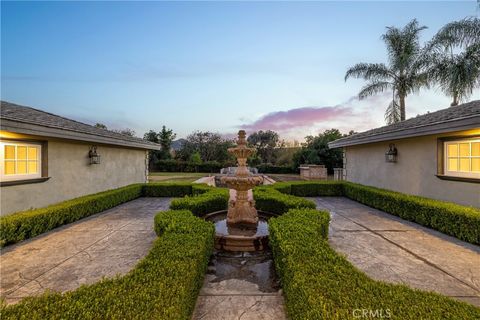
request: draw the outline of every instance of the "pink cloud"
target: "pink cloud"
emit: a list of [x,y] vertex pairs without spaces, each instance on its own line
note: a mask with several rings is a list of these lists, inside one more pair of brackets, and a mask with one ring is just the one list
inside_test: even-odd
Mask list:
[[269,130],[284,131],[294,128],[307,127],[320,122],[329,121],[353,114],[351,107],[345,107],[341,105],[332,107],[307,107],[291,109],[287,111],[272,112],[264,116],[250,124],[241,125],[242,129],[254,131],[271,129]]

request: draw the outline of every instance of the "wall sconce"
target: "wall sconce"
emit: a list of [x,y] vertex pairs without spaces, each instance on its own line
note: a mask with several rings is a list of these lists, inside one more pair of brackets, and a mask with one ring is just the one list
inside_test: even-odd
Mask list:
[[90,164],[100,164],[100,156],[101,155],[97,154],[97,146],[92,146],[90,149],[89,154]]
[[394,144],[393,143],[389,145],[389,149],[385,154],[386,163],[387,162],[397,162],[397,157],[398,153],[396,148]]

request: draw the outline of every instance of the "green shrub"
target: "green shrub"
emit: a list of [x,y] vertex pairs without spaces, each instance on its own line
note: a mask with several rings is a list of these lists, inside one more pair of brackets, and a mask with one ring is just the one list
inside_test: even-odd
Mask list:
[[2,306],[2,319],[166,319],[190,319],[193,311],[198,293],[202,285],[209,259],[213,249],[214,229],[213,224],[204,221],[184,212],[159,213],[154,220],[159,221],[168,227],[163,228],[162,236],[155,241],[148,255],[131,271],[126,276],[107,279],[91,285],[85,285],[76,290],[62,294],[56,293],[47,293],[37,297],[26,298],[17,304],[9,306]]
[[280,166],[268,164],[259,164],[259,165],[255,167],[257,168],[259,173],[270,174],[291,174],[298,173],[300,169],[289,166]]
[[269,224],[270,238],[276,269],[280,277],[285,298],[286,309],[290,319],[358,319],[358,310],[367,309],[373,312],[381,312],[393,319],[480,319],[480,310],[468,304],[450,299],[435,293],[424,292],[401,285],[389,284],[371,279],[353,266],[342,256],[336,253],[329,245],[326,239],[328,227],[328,213],[292,210],[280,217],[271,219]]
[[314,208],[317,206],[312,201],[298,197],[290,195],[284,194],[272,188],[268,187],[258,187],[254,189],[254,197],[257,209],[264,211],[271,212],[277,214],[282,214],[286,212],[290,209],[305,208]]
[[192,183],[168,183],[170,184],[162,183],[149,183],[144,185],[144,196],[151,197],[181,197],[193,194],[192,193]]
[[291,183],[291,190],[290,192],[292,195],[304,197],[321,196],[343,196],[343,183],[336,181],[322,181],[320,182],[295,182]]
[[344,195],[351,199],[386,212],[431,228],[465,241],[476,244],[480,244],[480,210],[472,207],[467,207],[447,202],[430,199],[376,188],[347,182],[343,182]]
[[191,211],[194,215],[198,216],[202,216],[208,213],[217,211],[226,210],[228,206],[229,194],[228,189],[218,188],[213,188],[210,191],[198,194],[198,192],[196,196],[187,196],[183,198],[173,199],[171,203],[170,208],[174,210],[180,210],[185,209]]
[[348,182],[328,181],[322,181],[320,182],[288,182],[274,184],[271,188],[283,193],[298,196],[345,196],[351,199],[405,219],[439,231],[465,241],[476,244],[480,244],[480,210],[476,208],[463,206],[457,204],[425,198],[353,183]]
[[137,198],[142,195],[142,183],[128,186],[91,195],[81,197],[43,208],[21,212],[1,217],[0,220],[0,246],[14,243],[31,238],[60,226],[79,220],[83,218]]
[[192,184],[192,195],[194,196],[206,193],[206,192],[218,190],[218,188],[206,185],[208,184],[203,184],[194,183],[196,184]]
[[286,194],[291,194],[291,187],[292,183],[288,182],[278,182],[272,185],[271,186],[271,187],[280,192]]

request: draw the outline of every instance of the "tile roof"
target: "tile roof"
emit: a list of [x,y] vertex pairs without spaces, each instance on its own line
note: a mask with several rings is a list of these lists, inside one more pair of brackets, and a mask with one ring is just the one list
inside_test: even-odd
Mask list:
[[334,141],[328,144],[331,147],[337,147],[383,141],[445,132],[452,132],[458,130],[463,130],[469,128],[480,128],[480,100],[476,100],[457,106],[444,109],[411,118],[404,121],[374,129],[359,133],[343,138]]
[[[2,121],[2,131],[4,128],[4,122],[12,122],[32,125],[34,129],[40,127],[51,129],[47,132],[59,132],[59,130],[72,133],[69,138],[76,136],[76,140],[97,141],[100,143],[109,143],[121,145],[149,149],[159,149],[160,145],[143,139],[122,134],[83,123],[27,106],[23,106],[1,100],[0,117]],[[40,132],[38,135],[42,135]]]

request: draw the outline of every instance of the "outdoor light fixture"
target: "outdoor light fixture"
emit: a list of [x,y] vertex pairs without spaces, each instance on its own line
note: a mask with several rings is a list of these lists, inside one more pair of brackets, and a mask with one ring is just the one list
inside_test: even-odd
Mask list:
[[394,144],[393,143],[389,145],[389,149],[385,154],[386,162],[397,162],[397,155],[398,153],[396,148]]
[[101,155],[97,154],[97,146],[92,146],[90,149],[89,154],[90,164],[100,164],[100,156]]

